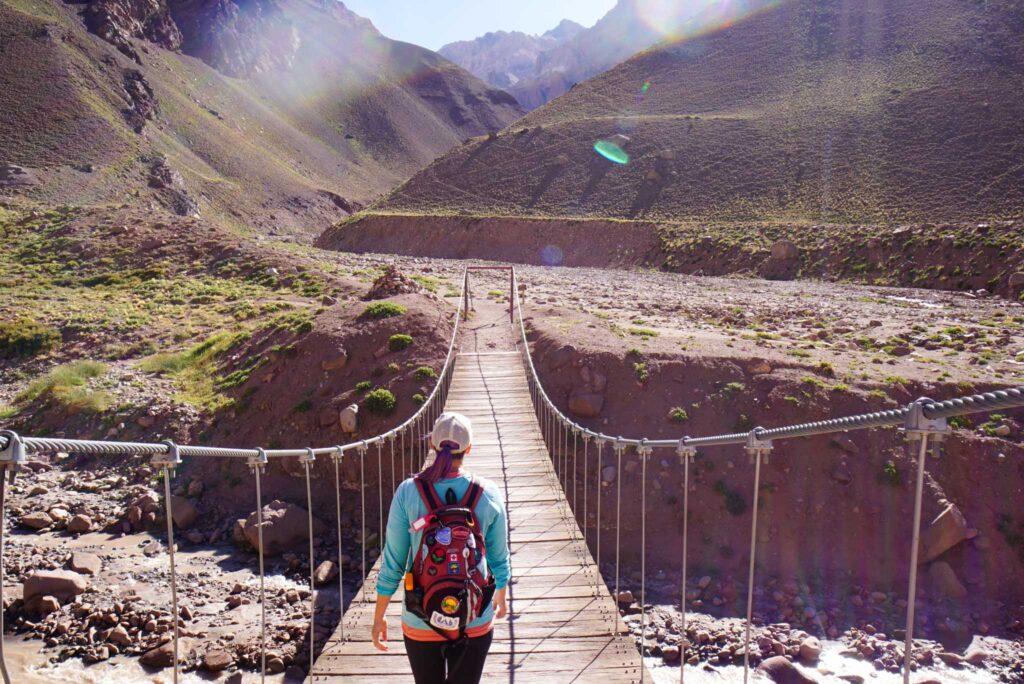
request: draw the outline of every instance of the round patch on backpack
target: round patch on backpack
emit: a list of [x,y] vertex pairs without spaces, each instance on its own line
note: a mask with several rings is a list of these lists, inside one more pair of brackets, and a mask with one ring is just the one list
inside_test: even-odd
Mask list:
[[438,572],[438,569],[434,566],[428,566],[427,569],[427,573],[431,576],[436,576]]
[[443,612],[448,615],[452,615],[456,613],[460,606],[460,601],[451,595],[442,599],[441,607]]

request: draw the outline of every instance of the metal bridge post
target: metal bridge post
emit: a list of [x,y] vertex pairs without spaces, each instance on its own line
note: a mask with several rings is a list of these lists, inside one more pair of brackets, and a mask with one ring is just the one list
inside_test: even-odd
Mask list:
[[617,468],[616,475],[617,491],[616,514],[615,557],[615,600],[617,620],[619,615],[620,573],[620,550],[621,528],[621,485],[623,477],[622,470],[622,455],[625,449],[623,440],[620,436],[615,444],[614,449],[617,455]]
[[756,428],[748,434],[746,449],[755,463],[755,471],[753,505],[749,563],[744,655],[744,684],[748,681],[749,673],[751,640],[750,642],[754,587],[758,515],[761,465],[763,461],[767,462],[768,456],[773,448],[771,440],[763,440],[757,437],[762,428]]
[[605,440],[599,438],[596,440],[597,450],[596,477],[597,484],[596,519],[595,561],[597,566],[598,573],[604,584],[603,572],[601,568],[601,536],[602,530],[601,507],[601,492],[603,488],[603,448],[605,444]]
[[[641,502],[641,586],[640,593],[641,615],[641,659],[645,655],[647,630],[646,613],[646,523],[647,463],[654,450],[646,444],[647,440],[643,439],[637,450],[641,461],[641,487],[642,491]],[[644,683],[646,667],[640,667],[640,683]]]
[[683,529],[681,575],[681,622],[680,633],[682,637],[680,655],[680,684],[684,683],[685,679],[686,651],[689,644],[687,629],[687,614],[686,610],[688,533],[688,510],[689,476],[690,466],[696,454],[696,448],[687,446],[688,437],[679,441],[677,452],[684,470],[683,487]]
[[265,471],[268,460],[266,451],[258,447],[256,455],[248,458],[247,463],[254,474],[255,478],[257,506],[258,563],[260,576],[260,605],[261,609],[260,632],[260,678],[261,682],[265,681],[266,667],[266,607],[263,526],[261,480],[261,476]]
[[368,594],[366,584],[367,575],[366,560],[366,518],[365,495],[365,457],[368,450],[367,444],[364,440],[358,448],[358,453],[360,461],[360,483],[361,541],[361,579],[363,600],[364,604],[369,602]]
[[309,535],[310,601],[310,625],[309,629],[310,641],[310,658],[309,677],[313,677],[315,665],[315,629],[316,607],[315,563],[313,516],[313,504],[311,490],[311,467],[316,459],[313,448],[307,448],[305,454],[299,457],[299,461],[304,467],[307,496],[308,529]]
[[336,519],[338,555],[339,589],[339,636],[341,640],[345,641],[344,622],[345,611],[344,596],[344,574],[343,551],[343,541],[341,521],[341,499],[340,466],[344,452],[339,444],[331,456],[334,465],[336,496]]
[[904,684],[909,684],[913,660],[913,637],[915,622],[916,596],[924,474],[929,444],[938,445],[950,431],[946,418],[928,419],[924,413],[924,406],[933,402],[923,398],[911,405],[903,430],[910,446],[918,443],[917,466],[910,561],[908,584],[908,590],[903,678]]
[[179,655],[179,622],[180,618],[177,599],[173,510],[170,481],[177,467],[181,463],[180,448],[170,440],[165,440],[166,452],[156,454],[152,460],[152,464],[162,468],[165,493],[165,512],[168,536],[168,549],[170,569],[172,608],[172,623],[174,628],[173,639],[173,654],[174,660],[173,681],[177,684],[180,670]]

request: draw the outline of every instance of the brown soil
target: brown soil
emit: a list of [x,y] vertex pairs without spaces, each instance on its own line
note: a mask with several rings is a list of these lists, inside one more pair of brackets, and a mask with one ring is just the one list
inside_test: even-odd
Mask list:
[[[548,219],[521,217],[453,217],[380,214],[365,212],[324,232],[316,242],[320,247],[356,253],[381,252],[437,258],[486,259],[529,264],[622,268],[639,267],[696,275],[758,275],[780,280],[817,279],[881,285],[958,290],[985,290],[1012,298],[1024,295],[1024,290],[1009,285],[1012,274],[1024,271],[1024,237],[1019,222],[898,226],[864,225],[734,224],[682,224],[635,221]],[[795,247],[794,257],[782,260],[772,258],[772,247],[783,241]]]

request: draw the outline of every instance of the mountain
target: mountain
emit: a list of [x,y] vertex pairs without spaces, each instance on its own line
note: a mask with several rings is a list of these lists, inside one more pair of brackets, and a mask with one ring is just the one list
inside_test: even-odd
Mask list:
[[[421,172],[374,208],[381,211],[495,216],[574,216],[664,221],[903,222],[973,221],[1024,217],[1024,98],[1024,5],[1018,0],[796,0],[784,3],[748,1],[717,5],[684,25],[681,39],[657,46],[588,81],[532,113],[499,136],[460,147]],[[616,137],[630,158],[627,164],[610,163],[594,152],[595,142]]]
[[563,20],[557,27],[539,36],[528,35],[522,32],[509,32],[501,31],[489,33],[472,41],[462,41],[449,44],[439,50],[440,54],[494,86],[507,89],[524,79],[532,78],[538,61],[542,54],[564,43],[583,31],[585,27],[568,20]]
[[525,108],[532,110],[561,95],[574,85],[600,73],[665,38],[708,4],[707,0],[683,0],[672,2],[664,0],[619,0],[615,7],[592,27],[585,29],[571,22],[563,21],[559,27],[539,37],[516,33],[488,34],[473,41],[452,44],[441,48],[441,54],[493,85],[510,91]]
[[0,194],[19,194],[44,203],[97,204],[124,201],[150,203],[185,215],[201,213],[239,229],[308,235],[389,190],[440,155],[469,138],[500,129],[523,114],[511,95],[489,86],[431,51],[389,39],[338,1],[304,0],[95,0],[73,5],[55,0],[0,0]]

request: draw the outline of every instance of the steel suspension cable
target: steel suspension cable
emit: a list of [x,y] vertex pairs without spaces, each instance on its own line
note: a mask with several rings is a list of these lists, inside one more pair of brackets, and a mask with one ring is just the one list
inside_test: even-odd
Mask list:
[[307,508],[309,543],[310,618],[309,631],[309,657],[310,661],[309,672],[310,679],[314,677],[315,659],[315,633],[316,611],[316,596],[315,573],[316,563],[314,545],[313,512],[313,503],[311,489],[311,466],[315,460],[315,456],[313,450],[309,448],[307,457],[303,460],[307,498]]
[[681,616],[681,632],[682,640],[680,654],[680,684],[684,684],[685,680],[686,652],[689,642],[689,638],[687,630],[687,561],[688,539],[688,513],[689,479],[690,464],[694,454],[694,450],[683,446],[681,442],[679,453],[682,460],[684,469],[683,486],[683,533],[681,575],[681,592],[680,596]]
[[171,477],[169,465],[163,465],[163,475],[165,488],[166,512],[165,511],[167,525],[172,607],[172,621],[174,629],[173,636],[173,656],[174,660],[173,681],[177,684],[180,672],[179,651],[179,638],[180,634],[179,623],[180,617],[178,606],[175,559],[175,551],[173,511],[170,482]]
[[382,450],[382,443],[378,441],[377,446],[378,483],[378,511],[379,515],[378,519],[379,533],[379,550],[382,556],[383,551],[385,528],[385,523],[383,513],[383,489]]
[[600,439],[597,443],[597,451],[596,478],[597,492],[596,537],[596,544],[595,561],[603,583],[605,583],[602,569],[601,568],[601,547],[602,529],[601,506],[601,495],[603,487],[603,453],[604,441]]
[[915,484],[915,495],[911,552],[908,587],[908,604],[907,608],[904,662],[904,670],[903,677],[905,684],[909,684],[913,659],[912,655],[919,551],[920,537],[921,513],[925,467],[929,442],[929,437],[925,435],[919,435],[920,443]]
[[588,499],[587,493],[588,485],[588,472],[589,450],[589,444],[590,440],[588,436],[584,436],[584,452],[583,461],[584,469],[582,482],[583,496],[583,535],[585,544],[589,544],[589,536],[588,534],[589,524],[587,503]]
[[340,464],[342,457],[341,453],[333,455],[336,497],[336,511],[338,558],[339,588],[339,635],[341,640],[345,641],[344,620],[345,607],[344,598],[345,593],[344,580],[344,566],[343,541],[341,515],[341,497]]
[[[640,593],[641,615],[641,657],[645,656],[646,650],[647,627],[646,598],[645,592],[646,586],[646,519],[647,507],[646,503],[647,487],[647,462],[652,450],[644,445],[638,449],[641,460],[641,488],[642,492],[641,501],[641,584]],[[646,667],[640,667],[640,683],[644,683]]]
[[620,549],[621,527],[621,488],[623,476],[622,469],[622,455],[624,448],[621,444],[617,444],[615,449],[617,453],[617,469],[616,476],[617,490],[616,513],[615,557],[615,597],[616,607],[619,607],[620,585]]
[[363,603],[369,602],[366,584],[367,574],[366,534],[367,530],[366,523],[365,488],[365,457],[368,449],[364,446],[358,450],[360,461],[360,503],[361,525],[361,581],[363,585],[362,593]]
[[747,598],[744,644],[744,684],[748,681],[749,673],[751,644],[750,640],[753,611],[754,584],[758,518],[761,467],[762,461],[768,453],[767,449],[762,449],[755,447],[748,447],[748,451],[754,456],[755,469],[752,521],[748,575]]
[[263,514],[261,480],[261,474],[266,463],[266,454],[260,449],[262,458],[250,459],[250,466],[254,473],[255,477],[257,508],[257,537],[258,547],[257,551],[258,559],[260,595],[260,676],[261,682],[265,681],[266,671],[266,602],[265,579],[265,567],[263,533]]

